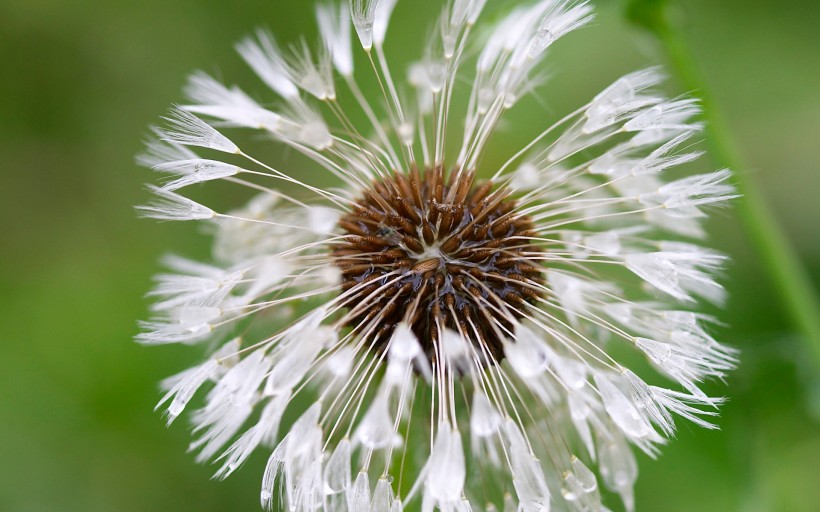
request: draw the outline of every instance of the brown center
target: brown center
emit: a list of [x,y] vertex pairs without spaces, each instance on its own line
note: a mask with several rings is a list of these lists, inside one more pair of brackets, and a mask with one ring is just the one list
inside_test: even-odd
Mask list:
[[516,203],[505,188],[493,189],[492,181],[473,188],[475,173],[452,171],[446,179],[440,166],[422,172],[414,169],[408,174],[397,173],[373,184],[339,223],[347,235],[333,253],[334,263],[341,270],[343,278],[342,304],[348,309],[344,322],[367,339],[372,350],[384,350],[396,325],[403,321],[412,328],[432,364],[435,360],[436,346],[441,328],[450,328],[463,334],[474,346],[479,359],[485,364],[503,359],[503,339],[508,337],[513,321],[524,316],[528,303],[534,303],[541,294],[538,287],[543,281],[543,271],[537,262],[540,249],[531,241],[533,225],[531,218],[515,212]]

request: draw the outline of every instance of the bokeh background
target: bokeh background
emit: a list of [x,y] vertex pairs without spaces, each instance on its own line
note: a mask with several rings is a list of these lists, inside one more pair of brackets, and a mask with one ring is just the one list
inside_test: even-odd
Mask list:
[[[264,93],[231,49],[234,42],[257,26],[267,25],[284,41],[294,41],[302,32],[315,39],[311,1],[241,0],[226,2],[175,0],[110,1],[4,0],[0,4],[0,348],[0,512],[256,511],[263,456],[258,455],[226,482],[209,481],[214,468],[196,464],[186,451],[189,435],[184,419],[168,429],[153,407],[159,396],[156,381],[189,365],[197,355],[185,348],[145,348],[132,343],[137,319],[147,317],[145,294],[159,256],[171,250],[205,258],[209,240],[190,225],[159,224],[135,218],[132,207],[148,198],[142,184],[153,178],[132,162],[150,125],[180,98],[187,73],[199,68]],[[819,511],[820,502],[820,365],[789,321],[766,274],[731,208],[720,213],[710,226],[713,244],[734,257],[725,281],[732,294],[719,337],[743,349],[741,367],[712,392],[730,397],[719,421],[721,431],[706,431],[685,424],[658,461],[641,460],[636,502],[642,511]],[[817,287],[820,282],[820,175],[816,166],[820,133],[820,2],[795,0],[671,0],[674,13],[743,160],[740,171],[759,184]],[[656,40],[625,22],[623,1],[600,0],[596,24],[562,41],[550,59],[553,78],[541,94],[547,119],[553,107],[581,104],[620,74],[665,60]],[[441,5],[439,0],[402,0],[397,8],[386,48],[398,70],[421,53],[420,45]],[[514,141],[530,117],[516,113],[500,139]],[[673,79],[668,90],[674,94],[685,92]],[[506,2],[489,0],[490,12]]]

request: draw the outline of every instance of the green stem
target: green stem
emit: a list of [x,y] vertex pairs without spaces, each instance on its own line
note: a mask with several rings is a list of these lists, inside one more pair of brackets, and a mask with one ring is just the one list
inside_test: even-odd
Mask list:
[[[738,212],[749,238],[786,306],[795,328],[802,332],[820,365],[820,302],[811,285],[805,270],[790,241],[779,226],[759,188],[746,173],[738,172],[736,176],[736,186],[743,197],[738,206]],[[655,35],[666,49],[671,64],[678,74],[685,87],[698,93],[702,101],[704,116],[707,123],[707,140],[717,164],[737,170],[744,169],[736,151],[729,139],[724,123],[715,105],[709,96],[699,69],[681,34],[669,20],[666,0],[630,0],[628,8],[628,16],[634,23],[647,29]]]

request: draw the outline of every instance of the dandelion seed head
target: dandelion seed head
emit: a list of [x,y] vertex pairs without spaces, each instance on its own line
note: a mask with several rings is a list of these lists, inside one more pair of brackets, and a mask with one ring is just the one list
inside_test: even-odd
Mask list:
[[[605,490],[618,494],[628,512],[635,508],[634,485],[639,474],[634,449],[655,457],[675,431],[677,417],[710,429],[722,399],[707,396],[702,383],[722,379],[736,364],[736,351],[712,337],[713,317],[696,312],[700,302],[723,303],[726,293],[717,280],[727,257],[702,246],[708,211],[736,197],[728,169],[691,176],[679,167],[696,165],[699,105],[689,97],[669,99],[659,88],[664,76],[656,67],[627,74],[563,117],[535,114],[503,148],[493,142],[504,117],[524,97],[543,86],[543,64],[566,36],[594,18],[591,3],[571,0],[543,0],[518,4],[492,22],[481,17],[486,0],[447,1],[403,82],[387,50],[388,26],[403,22],[397,0],[344,0],[316,6],[322,46],[315,50],[303,39],[288,45],[263,29],[238,44],[237,50],[269,92],[258,97],[197,71],[185,89],[191,104],[173,108],[137,161],[165,179],[139,214],[153,219],[205,223],[214,237],[212,263],[169,255],[149,297],[155,301],[136,341],[148,345],[185,344],[205,353],[203,361],[162,382],[162,407],[169,423],[186,416],[192,420],[196,460],[217,462],[216,478],[228,478],[255,452],[268,456],[259,497],[262,507],[308,512],[493,511],[604,511]],[[254,194],[247,204],[219,210],[187,196],[191,187],[235,187]],[[233,132],[241,130],[305,156],[310,166],[255,156]],[[354,67],[353,38],[370,65]],[[377,89],[360,88],[360,76],[374,72]],[[508,159],[491,168],[484,157],[491,151]]]

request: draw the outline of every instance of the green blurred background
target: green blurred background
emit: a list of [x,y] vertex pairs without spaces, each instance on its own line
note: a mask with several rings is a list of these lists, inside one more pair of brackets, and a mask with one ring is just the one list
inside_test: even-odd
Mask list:
[[[233,43],[259,25],[268,25],[284,42],[315,33],[311,1],[243,0],[204,3],[199,0],[110,1],[2,0],[0,8],[0,241],[0,511],[256,511],[263,456],[259,454],[225,483],[210,481],[212,467],[197,465],[186,451],[189,435],[183,418],[169,430],[153,407],[158,398],[157,381],[190,365],[197,354],[183,348],[145,348],[132,343],[137,319],[148,316],[144,295],[161,254],[171,250],[206,258],[209,240],[190,225],[161,224],[136,219],[131,206],[147,200],[143,184],[153,176],[132,164],[148,126],[178,100],[187,73],[200,68],[263,93],[231,49]],[[721,431],[705,431],[685,424],[658,461],[642,460],[636,500],[641,511],[819,511],[820,507],[820,382],[817,362],[790,325],[771,284],[730,209],[711,222],[712,242],[735,259],[725,279],[732,293],[720,338],[742,348],[742,366],[728,379],[728,388],[714,385],[710,391],[731,397],[720,418]],[[676,23],[681,25],[746,166],[740,171],[759,183],[817,286],[820,281],[820,175],[816,167],[820,122],[820,1],[672,0]],[[665,60],[654,39],[626,24],[623,2],[599,0],[597,23],[562,42],[551,60],[552,81],[541,93],[548,106],[578,106],[622,73]],[[397,9],[386,49],[401,61],[420,56],[420,45],[441,5],[438,0],[402,0]],[[520,139],[527,112],[514,114],[497,147]],[[670,94],[686,92],[672,81]],[[503,2],[489,0],[490,11]]]

